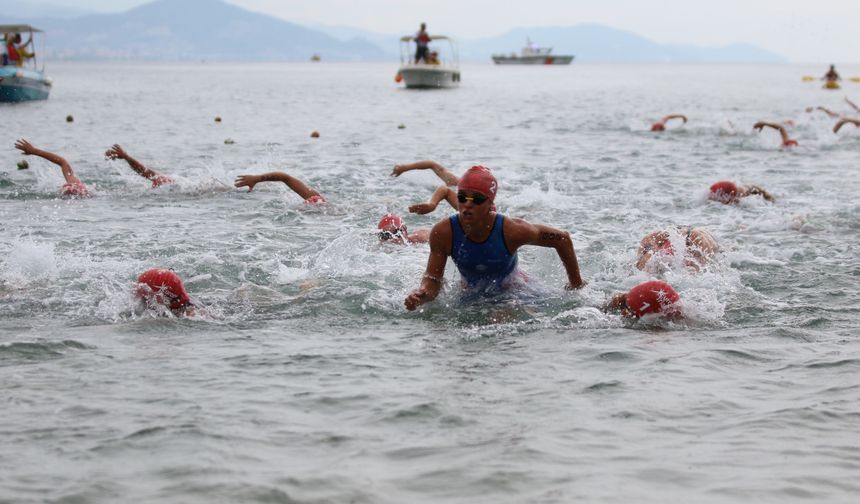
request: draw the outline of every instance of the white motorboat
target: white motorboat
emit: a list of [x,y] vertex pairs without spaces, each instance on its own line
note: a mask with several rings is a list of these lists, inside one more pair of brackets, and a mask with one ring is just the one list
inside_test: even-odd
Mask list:
[[508,55],[496,54],[492,56],[494,63],[499,64],[518,64],[541,65],[568,65],[574,60],[574,55],[552,55],[552,47],[539,47],[527,39],[526,46],[522,48],[521,54],[512,53]]
[[[454,41],[446,36],[431,36],[431,42],[447,42],[441,46],[437,45],[429,48],[426,61],[414,62],[414,53],[412,43],[416,38],[413,36],[404,36],[400,38],[401,64],[395,80],[404,83],[407,88],[425,89],[438,88],[449,88],[458,86],[460,81],[460,74],[457,47]],[[444,49],[440,54],[439,49]]]
[[28,33],[32,42],[34,33],[42,33],[42,31],[29,25],[0,25],[0,59],[0,102],[20,102],[47,99],[51,90],[52,84],[51,80],[45,76],[44,68],[37,65],[35,54],[30,58],[23,58],[24,62],[12,61],[8,53],[12,41],[6,39],[22,33]]

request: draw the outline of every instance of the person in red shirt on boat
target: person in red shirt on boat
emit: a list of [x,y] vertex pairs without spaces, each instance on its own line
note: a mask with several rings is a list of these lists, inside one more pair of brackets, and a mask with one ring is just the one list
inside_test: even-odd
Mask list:
[[846,124],[852,124],[856,127],[860,127],[860,120],[852,118],[842,118],[835,124],[833,128],[833,132],[836,133]]
[[408,232],[407,227],[399,215],[389,213],[384,215],[378,224],[378,230],[377,237],[381,243],[396,244],[400,245],[409,244],[428,243],[431,229],[423,228],[415,230],[411,233]]
[[175,182],[171,177],[163,175],[153,170],[148,168],[131,156],[118,144],[115,144],[105,152],[105,157],[112,160],[121,159],[126,160],[129,165],[135,172],[148,180],[152,182],[152,188],[156,188],[166,184],[171,184]]
[[665,116],[651,125],[651,131],[660,132],[666,130],[666,124],[669,120],[676,119],[682,119],[684,125],[688,121],[686,116],[682,114],[672,114]]
[[421,22],[420,29],[415,35],[416,51],[414,61],[416,64],[422,61],[427,62],[428,56],[428,45],[431,39],[426,30],[426,23]]
[[31,143],[24,139],[20,139],[15,142],[15,147],[23,152],[24,155],[35,155],[43,158],[59,166],[66,181],[60,191],[62,196],[71,197],[87,198],[92,196],[86,186],[74,173],[66,159],[56,154],[36,148]]
[[670,284],[659,280],[652,280],[638,285],[632,288],[626,293],[618,293],[612,296],[610,300],[604,307],[604,311],[619,311],[624,318],[639,318],[649,315],[659,315],[671,319],[677,319],[683,316],[679,306],[680,297]]
[[317,191],[302,181],[284,172],[277,171],[265,173],[258,175],[239,175],[234,182],[234,186],[238,188],[248,187],[251,192],[255,185],[262,182],[282,182],[285,184],[308,204],[323,204],[327,202],[325,198]]
[[774,202],[775,198],[769,193],[759,186],[755,185],[739,185],[729,181],[719,181],[710,186],[708,199],[726,204],[731,204],[738,203],[740,198],[755,195],[759,195],[767,201]]
[[790,138],[785,127],[780,124],[762,121],[759,121],[754,124],[753,128],[761,132],[764,127],[768,127],[776,130],[780,133],[782,140],[782,148],[787,148],[791,147],[798,146],[798,142],[795,140]]

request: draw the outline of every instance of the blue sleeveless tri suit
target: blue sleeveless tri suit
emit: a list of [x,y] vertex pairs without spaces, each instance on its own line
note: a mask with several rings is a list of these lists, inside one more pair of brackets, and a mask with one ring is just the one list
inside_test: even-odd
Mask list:
[[459,221],[459,215],[453,215],[449,219],[452,230],[452,246],[451,255],[468,289],[476,289],[501,288],[505,280],[513,273],[517,271],[518,258],[516,253],[511,254],[506,245],[504,237],[504,216],[497,213],[490,236],[483,242],[479,243],[473,241],[466,237]]

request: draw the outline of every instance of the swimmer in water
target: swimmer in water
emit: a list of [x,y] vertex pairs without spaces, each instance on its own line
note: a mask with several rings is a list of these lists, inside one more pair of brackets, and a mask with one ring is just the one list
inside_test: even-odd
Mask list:
[[59,166],[61,169],[66,182],[62,187],[60,191],[62,196],[84,198],[92,197],[87,187],[74,173],[66,159],[56,154],[36,148],[25,139],[20,139],[15,142],[15,147],[23,152],[24,155],[35,155],[43,158]]
[[833,132],[836,133],[846,124],[852,124],[856,127],[860,127],[860,120],[852,118],[842,118],[835,124],[833,128]]
[[174,271],[168,269],[154,268],[143,272],[137,279],[138,286],[135,291],[136,297],[151,307],[158,305],[166,307],[176,316],[188,316],[201,315],[202,311],[196,308],[187,292],[181,279]]
[[651,125],[651,131],[658,132],[666,130],[666,124],[669,120],[676,119],[681,119],[685,125],[687,121],[687,116],[680,114],[672,114],[665,116]]
[[378,231],[377,236],[380,243],[395,244],[411,244],[428,243],[431,229],[423,228],[415,230],[411,233],[408,232],[407,227],[400,216],[395,214],[385,214],[378,224]]
[[704,229],[690,226],[680,226],[670,230],[662,230],[651,232],[641,240],[637,256],[636,267],[641,271],[653,270],[652,258],[662,255],[675,255],[675,250],[671,240],[673,234],[683,237],[685,245],[684,256],[685,267],[692,271],[698,271],[711,262],[719,251],[719,247],[716,240],[711,233]]
[[167,184],[171,184],[175,182],[171,177],[163,175],[153,170],[148,168],[131,156],[118,144],[115,144],[105,152],[105,158],[112,160],[121,159],[126,161],[135,172],[148,180],[152,182],[152,188],[156,188]]
[[326,203],[326,199],[318,192],[310,187],[302,181],[284,172],[277,171],[265,173],[258,175],[241,175],[236,178],[233,185],[238,188],[248,187],[251,192],[255,185],[261,182],[282,182],[285,184],[308,204],[321,204]]
[[457,214],[438,222],[432,229],[430,235],[430,256],[420,286],[409,294],[404,301],[406,308],[411,311],[435,299],[441,290],[447,258],[451,256],[467,288],[488,290],[504,288],[519,277],[517,250],[524,245],[531,245],[554,248],[559,256],[568,276],[567,288],[582,288],[586,283],[582,280],[572,241],[568,232],[540,224],[532,224],[520,219],[509,218],[495,212],[492,203],[497,193],[498,183],[489,169],[482,166],[472,166],[459,180],[457,193],[459,208]]
[[850,98],[845,97],[845,101],[858,113],[860,113],[860,106],[857,105],[849,99]]
[[422,214],[426,214],[435,210],[441,201],[447,201],[455,211],[458,207],[456,187],[459,181],[459,177],[454,174],[444,166],[432,160],[425,160],[407,164],[401,164],[395,165],[390,176],[398,177],[406,171],[431,169],[444,184],[444,185],[437,187],[428,202],[411,205],[408,209],[410,213]]
[[775,198],[769,193],[759,186],[755,185],[739,185],[729,181],[720,181],[710,186],[708,199],[726,204],[730,204],[737,203],[741,198],[753,195],[759,195],[768,202],[775,202]]
[[619,311],[624,318],[640,318],[646,315],[658,314],[670,319],[677,319],[683,317],[678,303],[680,296],[666,281],[652,280],[638,285],[632,288],[626,293],[618,293],[612,296],[609,301],[604,307],[604,311]]
[[828,117],[832,118],[836,118],[841,116],[841,115],[833,111],[822,106],[814,107],[807,107],[805,111],[808,113],[812,113],[813,111],[818,110],[823,112],[828,115]]
[[788,134],[785,127],[783,125],[769,122],[759,121],[754,124],[753,128],[761,132],[764,127],[772,128],[776,130],[780,133],[782,140],[782,147],[785,148],[796,146],[798,146],[798,142],[796,140],[789,138]]

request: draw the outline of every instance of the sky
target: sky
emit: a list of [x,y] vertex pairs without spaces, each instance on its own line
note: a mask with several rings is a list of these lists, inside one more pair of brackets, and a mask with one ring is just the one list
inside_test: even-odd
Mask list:
[[[311,25],[351,26],[381,33],[413,33],[421,21],[427,22],[429,31],[466,39],[498,35],[516,27],[567,26],[583,23],[595,23],[633,32],[656,42],[690,44],[709,47],[738,43],[749,43],[777,53],[794,62],[860,62],[860,0],[722,0],[716,3],[697,0],[536,0],[504,2],[492,0],[229,0],[231,4],[300,24]],[[25,3],[45,3],[105,12],[117,12],[146,3],[151,0],[19,0]]]

